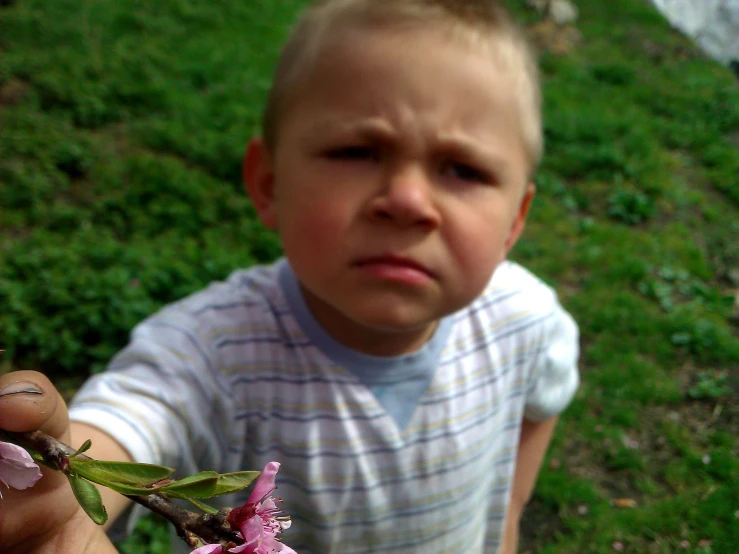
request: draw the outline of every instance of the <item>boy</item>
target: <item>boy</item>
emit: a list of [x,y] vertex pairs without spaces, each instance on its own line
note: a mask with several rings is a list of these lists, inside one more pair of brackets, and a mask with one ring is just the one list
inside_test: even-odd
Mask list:
[[[545,284],[505,258],[521,234],[534,193],[531,177],[542,153],[537,71],[523,37],[492,0],[327,0],[307,11],[284,49],[266,111],[262,138],[250,142],[244,161],[244,181],[262,223],[279,231],[286,257],[272,265],[243,271],[159,312],[134,330],[130,344],[112,361],[108,372],[89,381],[72,404],[72,443],[93,439],[92,457],[159,463],[178,468],[178,474],[260,468],[273,459],[282,464],[277,487],[293,523],[283,540],[299,553],[515,553],[519,518],[531,492],[558,413],[568,404],[577,386],[577,328]],[[54,520],[32,535],[19,529],[30,508],[3,514],[0,544],[24,544],[25,551],[106,552],[113,548],[81,518],[58,481],[50,480],[0,506],[47,502],[54,494]],[[6,425],[11,401],[16,411],[15,430],[37,426],[55,409],[51,432],[67,433],[64,409],[51,386],[36,375],[10,374],[0,384],[27,380],[44,395],[0,395],[0,424]],[[125,509],[126,500],[106,492],[105,504],[113,516]],[[22,411],[18,404],[33,401],[42,406]]]

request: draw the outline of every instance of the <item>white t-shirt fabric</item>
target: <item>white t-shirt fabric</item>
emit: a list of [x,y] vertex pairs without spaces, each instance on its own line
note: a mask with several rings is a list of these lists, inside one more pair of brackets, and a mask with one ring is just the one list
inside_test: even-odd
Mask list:
[[[281,462],[276,493],[293,524],[281,537],[300,554],[367,554],[371,553],[488,554],[498,553],[508,504],[522,419],[544,420],[558,414],[570,403],[578,386],[578,328],[570,315],[561,307],[553,290],[521,266],[507,260],[498,268],[485,291],[472,304],[442,320],[428,343],[412,354],[389,358],[358,354],[335,341],[310,314],[288,261],[283,259],[269,265],[237,271],[228,278],[161,310],[134,328],[129,345],[114,358],[105,372],[90,379],[75,397],[70,409],[71,419],[97,426],[114,436],[138,461],[175,467],[179,478],[205,469],[221,472],[262,469],[269,461]],[[212,502],[216,507],[241,505],[249,490]],[[188,552],[177,538],[173,552]]]

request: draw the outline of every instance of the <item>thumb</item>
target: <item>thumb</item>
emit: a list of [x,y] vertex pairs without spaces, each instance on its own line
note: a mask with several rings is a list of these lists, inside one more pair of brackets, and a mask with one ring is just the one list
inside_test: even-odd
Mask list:
[[[0,502],[0,554],[20,553],[81,552],[114,552],[110,547],[98,550],[97,545],[108,544],[103,533],[81,509],[64,474],[42,465],[43,478],[31,488],[22,490],[3,487],[3,498]],[[65,403],[53,384],[43,374],[32,371],[19,371],[0,376],[0,429],[12,432],[40,430],[68,444],[70,435],[68,414]]]
[[70,436],[69,429],[69,419],[66,404],[57,390],[47,377],[36,371],[17,371],[0,376],[0,429],[13,432],[21,432],[39,429],[48,434],[68,444]]

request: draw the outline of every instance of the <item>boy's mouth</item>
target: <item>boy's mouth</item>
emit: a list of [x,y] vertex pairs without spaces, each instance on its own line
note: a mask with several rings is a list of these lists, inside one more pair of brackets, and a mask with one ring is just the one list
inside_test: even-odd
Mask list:
[[410,258],[388,254],[373,256],[359,259],[354,265],[363,270],[371,276],[379,279],[399,282],[411,285],[420,285],[436,278],[435,274],[422,264]]

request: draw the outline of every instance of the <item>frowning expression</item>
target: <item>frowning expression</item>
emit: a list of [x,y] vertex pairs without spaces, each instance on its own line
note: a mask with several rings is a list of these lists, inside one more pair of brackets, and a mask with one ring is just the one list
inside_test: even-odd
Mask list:
[[440,33],[423,31],[397,33],[365,31],[335,39],[292,95],[280,121],[277,145],[270,153],[259,139],[250,144],[245,163],[246,183],[262,222],[278,229],[285,253],[300,281],[310,309],[331,334],[346,345],[371,354],[399,354],[415,350],[430,336],[439,318],[459,310],[478,296],[521,233],[534,188],[526,182],[530,167],[519,124],[519,109],[509,72],[500,70],[489,54],[465,44],[451,42]]

